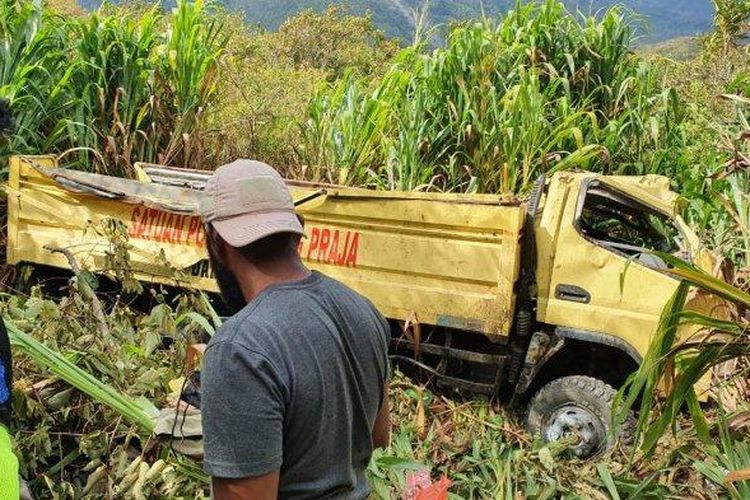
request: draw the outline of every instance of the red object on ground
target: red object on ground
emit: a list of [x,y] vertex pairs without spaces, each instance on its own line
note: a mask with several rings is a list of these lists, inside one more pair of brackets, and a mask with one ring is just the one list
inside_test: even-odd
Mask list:
[[404,500],[448,500],[448,489],[452,483],[446,476],[442,476],[436,483],[431,480],[429,471],[425,469],[420,471],[409,474],[406,479],[407,486],[403,496]]

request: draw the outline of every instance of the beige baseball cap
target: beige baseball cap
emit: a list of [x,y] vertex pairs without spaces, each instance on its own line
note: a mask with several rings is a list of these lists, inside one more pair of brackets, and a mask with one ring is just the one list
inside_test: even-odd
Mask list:
[[218,168],[206,183],[204,195],[199,204],[199,213],[204,223],[210,223],[223,239],[232,247],[242,247],[275,233],[288,232],[304,235],[303,228],[295,213],[292,198],[281,176],[270,165],[257,161],[241,159]]

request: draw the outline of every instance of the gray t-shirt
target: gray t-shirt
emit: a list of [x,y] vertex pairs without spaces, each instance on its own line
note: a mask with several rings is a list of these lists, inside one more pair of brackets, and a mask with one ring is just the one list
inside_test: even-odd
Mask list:
[[388,373],[387,349],[390,336],[388,324],[368,300],[342,284],[314,271],[307,279],[270,286],[221,327],[208,344],[202,377],[202,412],[204,439],[204,469],[210,476],[225,478],[245,478],[280,470],[279,498],[365,498],[370,491],[364,474],[373,449],[371,432],[382,401],[383,389]]

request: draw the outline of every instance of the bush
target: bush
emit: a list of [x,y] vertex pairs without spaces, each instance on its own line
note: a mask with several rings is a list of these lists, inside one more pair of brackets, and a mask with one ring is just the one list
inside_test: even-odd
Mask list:
[[302,176],[295,152],[295,145],[299,143],[299,129],[293,125],[304,120],[309,99],[323,81],[336,81],[346,71],[354,73],[367,82],[381,75],[398,46],[374,27],[369,17],[354,17],[339,7],[332,6],[322,13],[305,11],[287,20],[276,33],[249,28],[239,15],[223,15],[223,23],[231,35],[221,77],[219,111],[211,118],[212,130],[211,147],[207,149],[206,166],[216,166],[239,157],[250,157],[266,161],[292,176]]

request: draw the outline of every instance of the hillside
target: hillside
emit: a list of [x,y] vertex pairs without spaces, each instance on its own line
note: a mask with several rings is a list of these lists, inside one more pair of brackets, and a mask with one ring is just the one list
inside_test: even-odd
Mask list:
[[687,36],[681,36],[664,41],[648,44],[644,44],[636,49],[637,53],[643,57],[656,56],[666,57],[675,61],[688,61],[696,57],[700,53],[701,45],[699,38]]
[[[349,6],[354,13],[371,12],[376,23],[390,35],[409,40],[413,34],[417,13],[424,4],[424,0],[221,0],[229,9],[243,11],[248,22],[274,29],[288,17],[306,8],[321,10],[331,3],[339,3]],[[691,36],[706,30],[711,26],[712,6],[710,0],[622,0],[566,0],[567,7],[593,13],[602,8],[617,4],[625,5],[643,17],[647,25],[643,34],[644,41],[656,42],[682,36]],[[429,3],[429,23],[433,25],[480,16],[482,12],[492,15],[506,11],[514,5],[514,0],[434,0]],[[83,7],[93,9],[101,4],[102,0],[78,0]],[[174,2],[166,0],[167,5]]]

